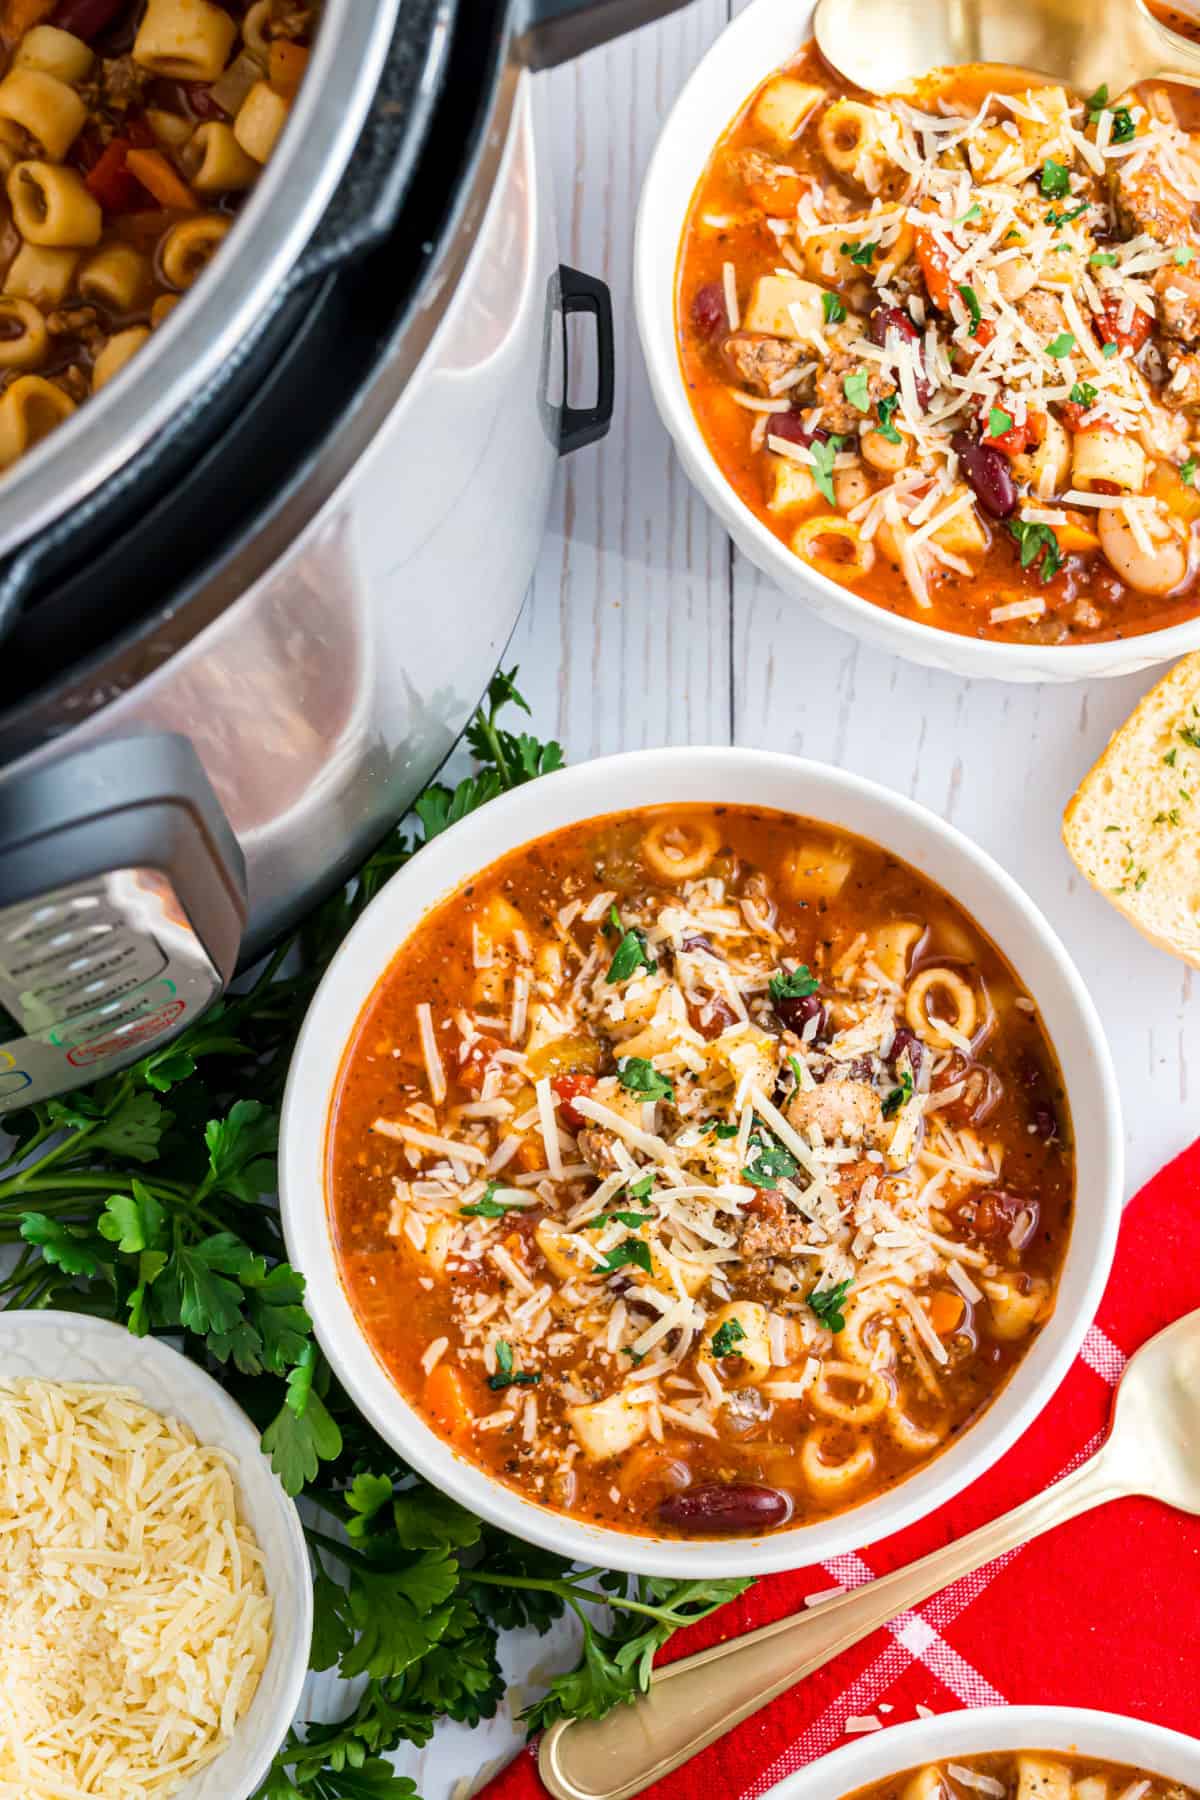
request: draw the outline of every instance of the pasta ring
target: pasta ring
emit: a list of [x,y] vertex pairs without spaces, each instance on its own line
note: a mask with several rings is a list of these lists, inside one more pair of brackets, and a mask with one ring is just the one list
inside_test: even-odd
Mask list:
[[887,1426],[890,1435],[900,1448],[914,1455],[927,1455],[934,1451],[942,1441],[944,1433],[935,1429],[921,1427],[898,1407],[892,1407],[888,1413]]
[[864,575],[872,568],[875,560],[875,544],[863,537],[856,522],[832,513],[815,516],[802,522],[792,536],[791,545],[794,552],[818,571],[832,580],[841,582]]
[[645,861],[663,880],[679,882],[698,878],[709,865],[719,846],[720,837],[716,828],[708,823],[685,818],[659,820],[645,833],[642,840],[642,851]]
[[[816,1410],[828,1417],[847,1424],[865,1425],[879,1418],[893,1403],[888,1383],[880,1373],[855,1362],[833,1360],[823,1362],[809,1390],[808,1397]],[[839,1398],[829,1387],[830,1380],[853,1384],[863,1396],[857,1401]]]
[[800,1454],[802,1472],[812,1492],[831,1500],[840,1496],[866,1478],[875,1466],[875,1455],[869,1444],[862,1445],[847,1458],[836,1462],[827,1459],[825,1453],[836,1433],[836,1427],[820,1426],[807,1433]]
[[930,1017],[926,1002],[936,989],[948,995],[954,1008],[954,1018],[942,1018],[959,1036],[970,1039],[975,1031],[978,1019],[978,1009],[975,995],[970,985],[955,971],[945,967],[930,967],[919,972],[909,984],[905,1005],[905,1015],[910,1028],[924,1041],[936,1049],[947,1050],[958,1046]]

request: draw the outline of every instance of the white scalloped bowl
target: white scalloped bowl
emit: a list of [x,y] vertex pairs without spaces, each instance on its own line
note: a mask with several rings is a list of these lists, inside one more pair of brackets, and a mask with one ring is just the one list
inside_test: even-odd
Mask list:
[[1062,646],[1000,643],[950,632],[893,613],[825,577],[800,560],[755,515],[724,476],[696,420],[681,369],[676,336],[676,275],[680,239],[694,190],[721,134],[766,76],[795,56],[812,34],[809,0],[752,0],[724,30],[691,75],[664,123],[644,180],[637,219],[634,259],[634,293],[638,328],[655,402],[685,471],[742,552],[787,593],[832,624],[899,656],[962,676],[1061,682],[1127,674],[1161,663],[1200,646],[1200,616],[1165,629],[1111,642]]
[[[317,991],[297,1042],[284,1101],[280,1149],[281,1214],[291,1261],[307,1278],[306,1298],[321,1345],[345,1388],[379,1433],[415,1468],[463,1505],[518,1536],[589,1564],[663,1576],[733,1576],[821,1562],[894,1532],[947,1502],[1002,1455],[1040,1412],[1066,1373],[1092,1320],[1111,1268],[1122,1201],[1123,1155],[1119,1094],[1099,1018],[1066,950],[1036,907],[1002,869],[960,833],[909,799],[849,773],[781,754],[719,747],[641,751],[581,764],[504,795],[437,837],[385,886],[344,942]],[[671,1540],[600,1527],[543,1507],[503,1485],[440,1438],[400,1393],[364,1335],[342,1283],[327,1205],[328,1122],[342,1059],[364,1007],[406,939],[428,911],[497,859],[545,834],[619,809],[696,802],[754,805],[830,822],[889,850],[947,890],[1001,948],[1034,996],[1057,1054],[1076,1123],[1078,1214],[1066,1256],[1055,1312],[990,1408],[947,1449],[899,1485],[839,1515],[758,1538]]]
[[187,1424],[201,1443],[224,1450],[235,1459],[239,1507],[263,1554],[266,1581],[273,1609],[272,1638],[267,1664],[250,1707],[239,1722],[227,1748],[204,1771],[179,1788],[173,1800],[249,1800],[264,1779],[296,1713],[306,1673],[312,1626],[312,1585],[306,1545],[296,1507],[284,1491],[260,1449],[258,1433],[244,1413],[205,1371],[161,1340],[136,1337],[115,1323],[65,1311],[12,1310],[0,1313],[0,1375],[6,1378],[106,1384],[134,1389],[149,1408]]
[[1024,1749],[1068,1752],[1145,1769],[1150,1773],[1200,1790],[1200,1742],[1175,1731],[1116,1714],[1056,1706],[1022,1705],[955,1712],[891,1727],[863,1737],[821,1758],[772,1787],[763,1800],[849,1800],[860,1788],[933,1761]]

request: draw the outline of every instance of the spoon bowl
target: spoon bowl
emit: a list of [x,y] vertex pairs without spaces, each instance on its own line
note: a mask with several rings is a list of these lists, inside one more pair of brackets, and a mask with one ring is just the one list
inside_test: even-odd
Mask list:
[[1119,1386],[1114,1406],[1112,1430],[1103,1454],[1110,1467],[1118,1466],[1129,1485],[1127,1490],[1151,1496],[1181,1511],[1200,1516],[1200,1312],[1192,1312],[1156,1335],[1131,1358]]
[[970,63],[999,64],[1043,78],[1049,76],[1086,95],[1106,83],[1114,97],[1136,82],[1158,76],[1200,85],[1200,46],[1158,21],[1141,0],[898,0],[819,0],[814,16],[814,35],[824,57],[841,75],[871,93],[894,93],[934,70]]

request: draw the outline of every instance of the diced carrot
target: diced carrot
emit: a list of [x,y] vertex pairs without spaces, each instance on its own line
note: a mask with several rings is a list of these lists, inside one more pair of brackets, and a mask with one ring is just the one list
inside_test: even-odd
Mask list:
[[199,205],[191,189],[173,168],[163,153],[156,149],[135,148],[126,152],[125,167],[164,208],[183,211],[198,211]]
[[1149,492],[1164,503],[1174,515],[1190,524],[1200,517],[1200,493],[1194,485],[1185,484],[1173,466],[1160,462],[1155,464],[1149,483]]
[[794,217],[802,196],[810,184],[798,176],[785,174],[766,180],[748,182],[748,192],[753,204],[768,216],[779,217]]
[[950,262],[948,254],[932,233],[918,227],[915,231],[915,246],[916,254],[930,299],[939,312],[950,312],[952,287],[949,274]]
[[285,97],[290,98],[296,93],[304,76],[310,55],[308,48],[277,38],[270,44],[268,71],[269,84]]
[[427,1378],[424,1387],[424,1404],[439,1428],[452,1438],[468,1429],[474,1418],[461,1373],[451,1365],[443,1362],[438,1364]]
[[1060,551],[1065,554],[1091,552],[1099,549],[1099,539],[1096,533],[1078,521],[1070,518],[1065,523],[1054,526],[1055,535],[1058,541]]
[[964,1317],[965,1307],[962,1298],[945,1290],[937,1290],[931,1295],[928,1306],[930,1322],[934,1330],[941,1336],[956,1330]]

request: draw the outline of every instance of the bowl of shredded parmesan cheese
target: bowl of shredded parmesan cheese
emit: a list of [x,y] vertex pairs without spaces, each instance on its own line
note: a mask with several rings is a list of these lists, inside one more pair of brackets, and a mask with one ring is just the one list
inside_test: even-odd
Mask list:
[[102,1796],[108,1800],[247,1800],[264,1778],[298,1706],[311,1634],[311,1584],[300,1518],[263,1457],[252,1423],[203,1370],[159,1340],[135,1337],[112,1323],[63,1311],[11,1311],[0,1316],[0,1791],[33,1800]]

